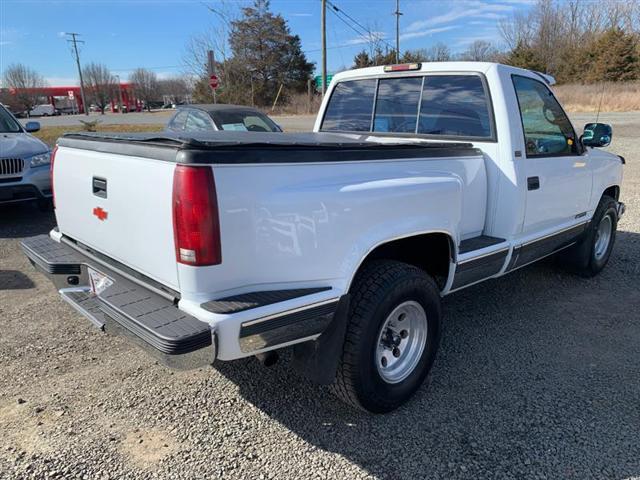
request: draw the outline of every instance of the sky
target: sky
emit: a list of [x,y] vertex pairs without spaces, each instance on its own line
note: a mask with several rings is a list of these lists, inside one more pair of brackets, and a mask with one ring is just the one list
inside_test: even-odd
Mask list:
[[[0,0],[0,74],[10,64],[20,62],[38,71],[52,86],[77,85],[77,70],[64,32],[78,32],[85,43],[81,45],[81,61],[103,63],[124,81],[131,70],[138,67],[152,69],[162,78],[184,73],[187,69],[184,62],[186,46],[190,38],[208,32],[220,32],[219,19],[205,6],[226,4],[232,10],[252,2],[237,0]],[[473,40],[487,40],[499,45],[501,41],[498,29],[499,21],[531,7],[531,0],[400,0],[400,50],[425,48],[442,41],[454,52],[462,52]],[[320,0],[271,0],[271,10],[287,19],[291,31],[300,36],[303,50],[319,70],[321,58]],[[329,0],[337,7],[365,28],[393,46],[395,42],[395,0]],[[365,40],[352,28],[359,29],[352,20],[339,18],[327,8],[327,59],[329,72],[351,67],[355,53],[366,47]]]

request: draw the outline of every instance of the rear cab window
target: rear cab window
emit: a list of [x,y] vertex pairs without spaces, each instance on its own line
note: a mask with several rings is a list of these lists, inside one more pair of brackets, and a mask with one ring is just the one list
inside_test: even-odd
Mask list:
[[326,110],[321,127],[321,131],[364,132],[405,134],[459,140],[495,141],[495,137],[490,99],[486,84],[480,74],[434,74],[358,80],[347,80],[339,83],[334,89]]

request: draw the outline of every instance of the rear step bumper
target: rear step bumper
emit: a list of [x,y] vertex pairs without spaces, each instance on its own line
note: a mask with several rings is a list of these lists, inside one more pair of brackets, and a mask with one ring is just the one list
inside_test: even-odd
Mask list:
[[[95,325],[106,332],[128,337],[165,365],[173,368],[186,369],[212,364],[216,357],[216,339],[210,325],[178,309],[173,302],[101,265],[95,263],[88,257],[64,244],[55,241],[46,234],[24,240],[21,245],[24,252],[34,266],[48,276],[59,290],[62,297]],[[108,277],[113,282],[96,296],[91,290],[88,272],[90,268]]]

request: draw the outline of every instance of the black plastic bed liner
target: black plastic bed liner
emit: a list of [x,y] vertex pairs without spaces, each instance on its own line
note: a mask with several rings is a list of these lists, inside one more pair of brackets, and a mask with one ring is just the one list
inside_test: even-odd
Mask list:
[[237,132],[223,132],[195,133],[189,136],[172,133],[67,133],[57,141],[59,146],[123,155],[136,156],[178,163],[219,164],[339,162],[399,159],[428,159],[448,157],[469,157],[482,155],[481,151],[466,143],[441,143],[412,140],[380,143],[372,139],[375,135],[336,134],[323,132],[315,133],[283,133]]

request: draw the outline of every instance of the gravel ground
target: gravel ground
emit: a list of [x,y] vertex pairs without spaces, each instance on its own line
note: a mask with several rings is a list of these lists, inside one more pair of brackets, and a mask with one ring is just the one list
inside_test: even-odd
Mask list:
[[[18,248],[20,238],[46,232],[54,225],[53,217],[26,206],[0,209],[0,478],[280,478],[457,478],[640,479],[640,155],[637,148],[640,114],[601,115],[614,124],[614,150],[627,158],[622,198],[628,204],[610,264],[599,277],[587,280],[574,277],[546,262],[466,290],[445,299],[445,333],[431,381],[406,407],[384,417],[357,413],[293,373],[287,358],[268,370],[250,358],[191,372],[173,372],[160,366],[122,339],[103,335],[60,300],[46,279],[30,267]],[[576,116],[578,125],[589,119]]]

